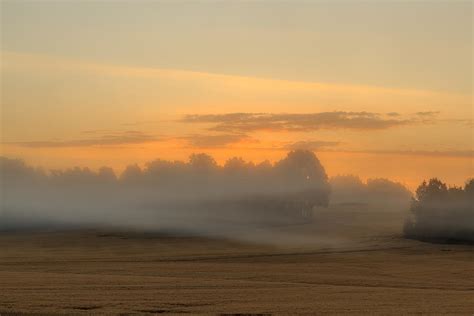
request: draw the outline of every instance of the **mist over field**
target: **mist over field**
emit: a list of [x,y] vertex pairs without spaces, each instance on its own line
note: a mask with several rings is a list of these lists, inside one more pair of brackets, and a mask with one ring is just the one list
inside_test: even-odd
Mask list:
[[330,178],[330,185],[332,190],[331,199],[331,203],[351,203],[374,204],[382,207],[381,211],[402,211],[407,209],[412,198],[412,194],[406,187],[399,183],[382,178],[369,179],[364,183],[358,176],[352,175],[338,175]]
[[[4,158],[0,160],[2,203],[0,229],[7,230],[42,228],[112,228],[219,236],[239,239],[243,236],[265,242],[318,239],[318,230],[298,236],[281,236],[269,230],[276,227],[313,222],[323,230],[331,226],[332,236],[338,236],[338,230],[351,223],[354,216],[370,207],[372,212],[358,217],[368,228],[393,223],[393,216],[383,215],[389,212],[397,215],[397,220],[406,216],[412,194],[404,186],[386,179],[369,179],[365,184],[357,176],[336,176],[329,179],[317,157],[311,151],[298,150],[289,152],[285,158],[273,164],[266,162],[255,164],[236,158],[229,159],[223,166],[219,166],[211,156],[204,154],[193,154],[188,162],[157,160],[151,161],[141,168],[137,165],[129,165],[124,172],[117,176],[111,168],[104,167],[96,171],[85,168],[47,171],[29,166],[20,160]],[[345,215],[341,210],[345,204],[351,207],[350,214]]]
[[474,178],[467,181],[464,187],[449,187],[440,180],[435,178],[421,184],[416,191],[416,198],[412,201],[410,209],[411,215],[407,220],[404,226],[404,233],[406,237],[416,239],[428,241],[474,243]]
[[[291,203],[291,196],[311,191],[307,202],[327,205],[330,190],[324,169],[314,155],[308,152],[292,152],[286,158],[273,165],[267,162],[255,165],[237,158],[231,159],[222,167],[218,166],[212,157],[204,154],[192,155],[188,163],[157,160],[150,162],[142,169],[136,165],[131,165],[117,178],[112,169],[104,167],[95,172],[85,168],[77,168],[47,172],[29,167],[23,161],[2,158],[2,194],[3,226],[56,225],[97,225],[125,227],[141,229],[165,229],[210,233],[246,225],[252,226],[265,209],[265,201]],[[276,212],[271,220],[277,221],[288,215]],[[257,204],[251,202],[255,199]]]

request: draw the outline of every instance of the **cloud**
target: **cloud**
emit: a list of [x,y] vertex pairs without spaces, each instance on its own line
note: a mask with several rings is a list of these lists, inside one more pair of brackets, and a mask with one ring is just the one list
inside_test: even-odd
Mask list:
[[[51,148],[74,147],[104,146],[108,146],[130,144],[137,144],[158,141],[160,138],[138,131],[126,131],[124,132],[110,133],[100,136],[90,138],[62,141],[37,141],[15,142],[9,142],[5,143],[24,147],[37,148]],[[87,131],[86,134],[95,134],[99,131]]]
[[444,122],[453,123],[454,123],[466,126],[471,128],[474,127],[474,120],[472,119],[445,119],[440,121]]
[[440,112],[438,111],[425,111],[421,112],[416,112],[415,115],[424,123],[432,123],[436,119]]
[[323,129],[342,129],[365,130],[380,130],[415,123],[414,119],[401,119],[387,118],[378,113],[368,112],[352,112],[337,111],[333,112],[324,112],[299,114],[285,113],[281,114],[263,113],[239,113],[219,114],[197,115],[187,115],[180,121],[188,123],[203,123],[212,124],[209,130],[224,132],[238,132],[242,133],[262,130],[281,131],[311,131]]
[[196,134],[188,136],[181,138],[186,140],[191,146],[204,148],[219,147],[230,145],[230,144],[239,142],[245,139],[249,139],[248,135],[242,134],[229,134],[211,135]]
[[415,114],[422,117],[431,117],[436,116],[441,112],[437,111],[425,111],[421,112],[416,112]]
[[340,142],[332,141],[324,141],[317,140],[313,141],[300,141],[288,144],[283,149],[292,150],[304,149],[309,150],[317,150],[322,149],[328,147],[336,146],[340,144]]
[[388,153],[392,153],[404,155],[414,155],[423,156],[444,157],[459,157],[461,158],[466,157],[466,158],[470,157],[474,157],[474,151],[472,150],[457,150],[437,151],[415,150],[411,151],[400,151],[386,152]]
[[448,150],[442,151],[434,150],[428,151],[430,150],[361,150],[359,151],[356,150],[352,151],[339,151],[337,152],[358,153],[378,154],[385,155],[401,155],[420,156],[443,157],[466,158],[470,158],[474,157],[474,150]]
[[8,69],[23,69],[32,71],[45,70],[65,71],[70,73],[71,71],[93,73],[102,75],[106,74],[111,76],[153,78],[157,77],[178,80],[205,80],[214,83],[223,83],[228,86],[249,88],[253,89],[257,87],[266,89],[279,90],[283,89],[290,90],[321,92],[342,93],[378,95],[420,97],[432,96],[438,98],[448,96],[460,97],[456,94],[450,94],[427,90],[405,89],[375,86],[370,85],[340,84],[322,82],[276,79],[207,72],[182,69],[147,67],[136,67],[106,63],[100,63],[51,55],[26,53],[2,50],[2,67]]

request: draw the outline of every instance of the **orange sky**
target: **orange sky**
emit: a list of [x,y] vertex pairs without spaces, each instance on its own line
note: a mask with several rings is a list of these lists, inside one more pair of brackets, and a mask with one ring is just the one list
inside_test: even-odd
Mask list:
[[385,177],[397,180],[413,188],[424,179],[437,176],[450,183],[459,185],[473,175],[472,32],[472,2],[460,2],[449,6],[443,3],[300,3],[271,5],[271,14],[262,4],[237,2],[219,5],[210,3],[80,3],[2,1],[1,100],[1,153],[6,156],[25,159],[28,163],[49,168],[63,168],[77,165],[95,168],[105,165],[121,170],[129,163],[143,163],[156,158],[185,160],[193,152],[210,152],[220,164],[234,155],[253,161],[278,160],[289,150],[299,147],[314,150],[330,175],[356,174],[364,178]]

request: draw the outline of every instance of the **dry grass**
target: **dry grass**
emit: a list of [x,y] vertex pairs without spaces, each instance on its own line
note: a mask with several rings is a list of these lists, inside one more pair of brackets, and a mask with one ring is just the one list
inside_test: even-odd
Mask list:
[[473,247],[464,245],[437,245],[405,240],[395,237],[357,237],[353,242],[330,247],[318,245],[301,247],[293,246],[278,247],[234,242],[220,239],[164,236],[132,233],[110,233],[94,231],[69,232],[0,233],[0,315],[12,313],[55,314],[240,314],[326,314],[330,313],[383,314],[431,313],[436,314],[471,314],[474,310]]

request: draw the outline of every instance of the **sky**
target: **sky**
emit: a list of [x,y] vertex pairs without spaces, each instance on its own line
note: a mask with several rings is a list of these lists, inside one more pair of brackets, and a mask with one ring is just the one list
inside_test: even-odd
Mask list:
[[448,183],[459,185],[473,175],[473,3],[468,1],[12,1],[2,0],[1,4],[1,155],[22,159],[31,164],[51,168],[111,166],[119,172],[132,163],[142,164],[154,159],[186,160],[191,153],[207,152],[221,164],[236,155],[255,162],[280,160],[289,150],[301,148],[314,150],[330,175],[355,174],[365,178],[384,177],[399,181],[414,189],[424,178],[439,177]]

